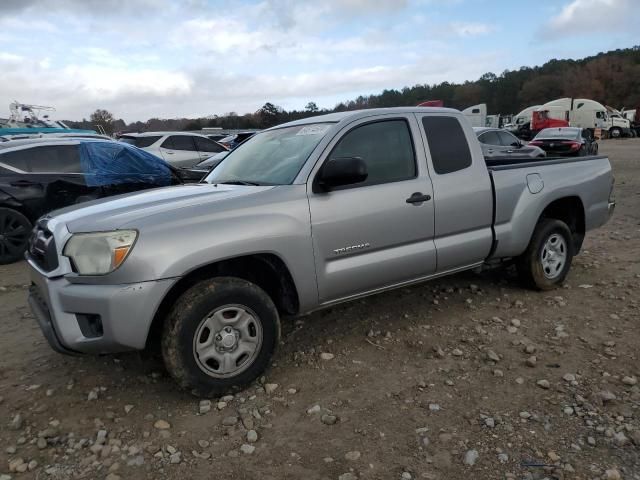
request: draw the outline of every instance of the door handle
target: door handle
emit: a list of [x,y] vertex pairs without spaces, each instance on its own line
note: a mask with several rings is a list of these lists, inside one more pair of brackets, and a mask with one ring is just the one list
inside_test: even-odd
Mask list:
[[420,192],[414,192],[407,200],[406,198],[406,203],[413,204],[420,204],[426,201],[427,201],[431,200],[431,196],[427,194],[423,194]]
[[11,186],[20,187],[24,187],[37,186],[38,184],[39,183],[29,181],[27,180],[18,180],[10,183]]
[[171,155],[175,154],[174,153],[173,151],[165,151],[164,153]]

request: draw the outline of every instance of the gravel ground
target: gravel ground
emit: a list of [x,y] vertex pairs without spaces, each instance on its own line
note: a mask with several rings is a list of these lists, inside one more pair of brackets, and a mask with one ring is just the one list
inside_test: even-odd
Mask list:
[[618,207],[612,220],[602,229],[590,233],[563,289],[544,293],[522,290],[509,270],[464,274],[383,294],[283,323],[283,341],[272,368],[261,382],[231,397],[201,401],[177,389],[158,361],[135,354],[79,358],[62,356],[49,349],[26,306],[26,266],[22,263],[0,268],[0,479],[254,479],[634,479],[640,479],[640,263],[640,139],[601,142],[601,153],[610,155],[616,179]]

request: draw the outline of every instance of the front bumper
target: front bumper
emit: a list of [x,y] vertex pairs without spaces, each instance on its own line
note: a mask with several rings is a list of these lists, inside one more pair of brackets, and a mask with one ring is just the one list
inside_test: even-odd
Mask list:
[[[68,354],[87,353],[97,354],[144,349],[150,327],[162,299],[178,279],[169,279],[122,285],[96,285],[71,283],[64,277],[48,278],[29,260],[31,283],[29,298],[29,305],[45,337],[53,349],[59,352]],[[80,322],[88,316],[99,320],[101,327],[98,334],[85,335],[87,328],[83,329]]]

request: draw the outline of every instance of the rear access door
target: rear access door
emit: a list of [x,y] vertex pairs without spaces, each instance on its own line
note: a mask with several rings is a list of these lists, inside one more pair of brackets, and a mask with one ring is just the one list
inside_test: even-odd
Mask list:
[[439,273],[472,266],[482,263],[490,253],[493,242],[492,224],[494,201],[491,181],[480,146],[472,129],[461,124],[462,117],[446,114],[426,113],[416,115],[424,138],[428,165],[433,185],[435,216],[435,245],[437,252],[437,269]]
[[[343,128],[329,144],[309,179],[308,192],[315,260],[320,303],[329,303],[427,276],[435,272],[436,258],[434,243],[434,219],[433,192],[427,170],[420,132],[414,116],[410,114],[371,115],[357,120]],[[328,158],[361,157],[367,165],[368,177],[365,182],[343,187],[327,192],[313,192],[313,181],[322,165]]]

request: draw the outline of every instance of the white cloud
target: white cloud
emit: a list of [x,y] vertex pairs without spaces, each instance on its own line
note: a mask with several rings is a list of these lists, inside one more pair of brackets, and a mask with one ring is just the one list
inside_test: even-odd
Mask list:
[[605,37],[610,36],[625,30],[637,31],[638,22],[640,22],[639,5],[637,0],[574,0],[563,6],[539,32],[539,36],[543,37],[548,36],[553,37],[573,35],[588,35],[599,34]]

